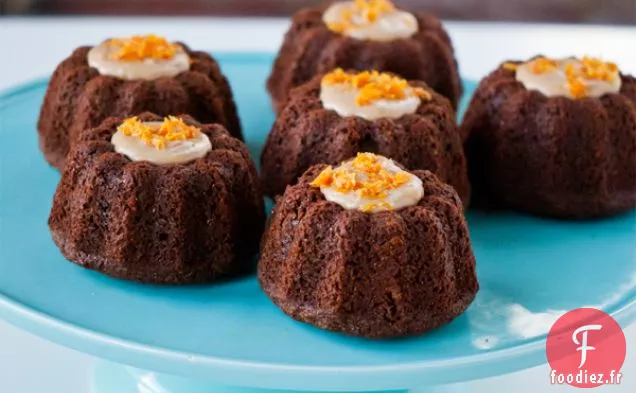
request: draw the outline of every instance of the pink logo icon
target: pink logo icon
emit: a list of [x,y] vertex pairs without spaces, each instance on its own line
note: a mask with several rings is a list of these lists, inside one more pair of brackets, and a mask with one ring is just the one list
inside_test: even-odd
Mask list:
[[551,367],[550,378],[550,384],[565,384],[582,388],[590,388],[608,384],[620,384],[622,379],[621,368],[624,362],[626,354],[626,343],[624,334],[619,324],[609,315],[599,310],[590,308],[581,308],[566,313],[557,320],[549,332],[546,344],[546,356]]

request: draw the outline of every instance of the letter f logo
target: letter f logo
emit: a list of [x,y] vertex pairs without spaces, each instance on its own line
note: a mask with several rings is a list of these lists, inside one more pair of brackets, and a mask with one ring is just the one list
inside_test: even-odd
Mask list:
[[[581,351],[581,362],[578,368],[580,369],[586,362],[587,351],[591,350],[595,350],[595,348],[587,345],[588,339],[588,330],[601,330],[603,325],[597,324],[595,325],[588,325],[582,326],[573,332],[572,339],[575,344],[580,345],[577,349],[577,351]],[[581,342],[577,339],[577,335],[582,332],[582,338]]]

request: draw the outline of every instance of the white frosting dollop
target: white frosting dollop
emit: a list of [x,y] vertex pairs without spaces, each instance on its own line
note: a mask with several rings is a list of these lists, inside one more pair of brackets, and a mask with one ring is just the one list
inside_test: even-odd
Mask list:
[[[572,98],[579,98],[574,95],[571,90],[566,73],[566,67],[570,64],[577,70],[581,68],[582,64],[580,60],[575,58],[566,58],[556,60],[557,67],[547,72],[535,72],[532,68],[532,61],[520,64],[516,67],[516,80],[522,83],[527,90],[536,90],[549,97],[560,96]],[[580,78],[580,82],[584,84],[586,88],[585,97],[600,97],[605,94],[619,92],[621,87],[621,79],[617,73],[615,78],[612,80],[592,79]]]
[[[326,200],[336,203],[346,209],[355,209],[370,212],[375,212],[398,209],[410,206],[416,205],[424,195],[423,183],[420,178],[403,170],[399,167],[391,160],[382,156],[376,156],[382,168],[392,174],[399,173],[405,173],[408,177],[408,181],[396,188],[386,190],[381,197],[370,197],[364,196],[358,191],[353,191],[341,192],[330,186],[321,186],[320,189]],[[363,172],[356,170],[353,165],[353,160],[342,163],[336,170],[342,168],[350,170],[356,173],[356,177],[363,178],[366,176]]]
[[87,59],[89,66],[97,69],[101,75],[113,76],[125,80],[154,80],[161,77],[172,77],[177,75],[182,72],[189,70],[190,66],[190,58],[183,48],[179,47],[173,57],[166,59],[156,59],[152,58],[136,61],[125,61],[114,59],[111,57],[119,48],[110,44],[106,41],[94,47],[88,52]]
[[[148,161],[157,164],[172,164],[185,163],[205,156],[211,149],[211,143],[207,135],[199,131],[195,138],[183,140],[170,141],[166,143],[165,148],[160,149],[148,144],[140,138],[130,135],[125,135],[122,131],[118,130],[111,138],[111,143],[114,145],[115,151],[126,156],[133,161]],[[143,124],[148,126],[157,128],[161,127],[162,122],[144,122]]]
[[[338,32],[346,36],[361,40],[384,41],[390,41],[398,39],[410,38],[417,32],[419,27],[417,20],[413,14],[395,8],[392,12],[379,13],[377,19],[371,22],[365,19],[362,13],[353,13],[352,18],[353,24]],[[327,26],[340,25],[343,21],[343,14],[346,14],[354,10],[354,1],[345,1],[332,4],[323,14],[323,21]]]
[[344,84],[329,84],[323,83],[321,86],[320,97],[322,104],[325,109],[333,110],[343,117],[356,116],[373,121],[382,118],[387,118],[396,119],[408,114],[412,114],[416,112],[421,103],[421,99],[415,94],[411,88],[406,89],[406,98],[399,100],[391,100],[383,99],[375,100],[366,105],[357,105],[356,98],[361,91]]

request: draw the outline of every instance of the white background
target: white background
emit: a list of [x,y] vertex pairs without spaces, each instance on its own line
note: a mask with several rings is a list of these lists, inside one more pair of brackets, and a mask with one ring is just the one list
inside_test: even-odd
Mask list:
[[[109,36],[153,32],[186,42],[193,48],[217,51],[276,51],[288,23],[282,20],[243,19],[239,20],[122,18],[116,19],[77,18],[73,19],[5,19],[0,19],[0,90],[49,74],[60,61],[79,45],[94,44]],[[464,77],[479,79],[501,62],[508,59],[523,59],[540,53],[551,56],[593,55],[616,61],[624,72],[636,74],[636,28],[586,27],[534,25],[459,23],[446,23],[454,42],[461,72]],[[86,393],[95,358],[47,342],[0,321],[0,393]],[[578,392],[575,388],[549,386],[547,365],[501,377],[476,382],[469,385],[470,393],[501,393]],[[594,391],[622,393],[636,392],[636,324],[626,330],[628,346],[626,363],[623,368],[624,382],[621,386],[605,386]]]

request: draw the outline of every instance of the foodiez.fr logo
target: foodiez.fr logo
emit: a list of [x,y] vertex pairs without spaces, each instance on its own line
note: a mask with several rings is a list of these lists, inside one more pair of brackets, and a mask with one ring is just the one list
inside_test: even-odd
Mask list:
[[626,343],[623,331],[616,321],[609,315],[599,310],[590,308],[581,308],[569,312],[560,317],[551,328],[546,343],[546,352],[548,361],[551,367],[550,378],[550,384],[568,384],[575,387],[588,388],[609,384],[620,384],[623,376],[620,371],[626,356]]

